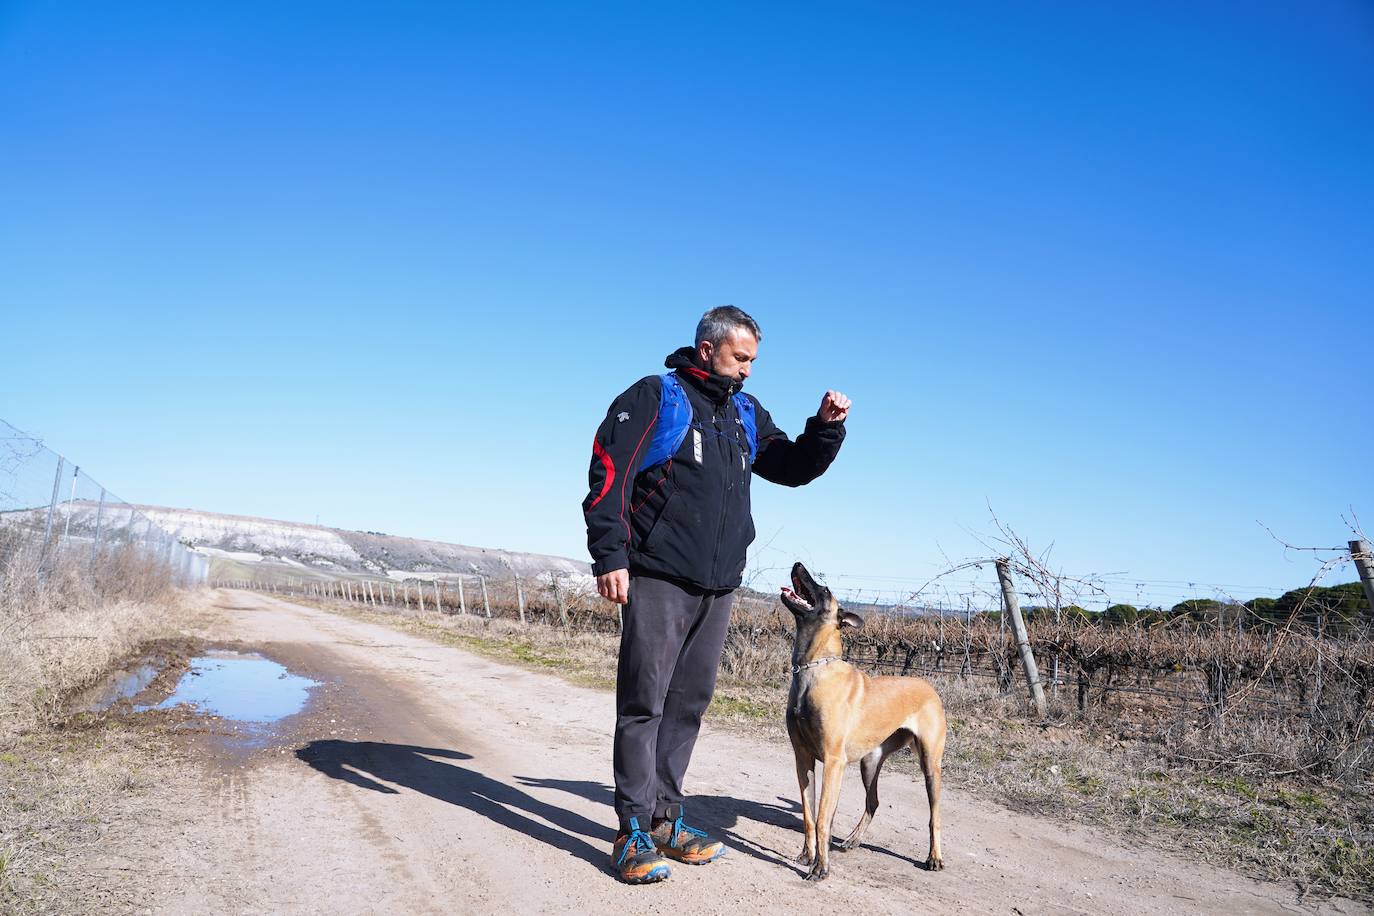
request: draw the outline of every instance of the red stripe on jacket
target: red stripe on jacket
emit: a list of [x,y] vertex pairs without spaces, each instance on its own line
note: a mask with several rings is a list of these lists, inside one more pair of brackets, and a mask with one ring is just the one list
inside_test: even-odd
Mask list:
[[594,508],[609,491],[615,478],[615,468],[612,460],[598,440],[594,439],[593,448],[594,457],[599,458],[602,463],[606,476],[600,492],[589,508]]

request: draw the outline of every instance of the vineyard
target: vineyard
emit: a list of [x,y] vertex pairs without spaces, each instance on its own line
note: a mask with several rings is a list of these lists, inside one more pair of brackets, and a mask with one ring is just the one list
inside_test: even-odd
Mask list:
[[[1134,614],[1029,612],[1026,631],[1049,702],[1048,715],[1108,727],[1121,739],[1152,741],[1190,760],[1226,765],[1244,761],[1272,772],[1293,771],[1324,778],[1361,779],[1374,771],[1374,644],[1363,602],[1350,600],[1350,589],[1310,587],[1261,608],[1218,602],[1183,602],[1171,610]],[[866,626],[846,637],[846,660],[873,674],[920,675],[936,681],[969,681],[1011,700],[1026,696],[1026,681],[1011,630],[999,612],[913,614],[851,605],[866,616]],[[368,605],[511,620],[614,637],[619,628],[619,608],[554,576],[538,582],[473,577],[465,581],[260,584],[228,583]],[[736,603],[722,662],[722,673],[748,682],[784,688],[790,676],[793,622],[776,598],[742,590]],[[1274,613],[1273,605],[1288,609],[1286,618]]]

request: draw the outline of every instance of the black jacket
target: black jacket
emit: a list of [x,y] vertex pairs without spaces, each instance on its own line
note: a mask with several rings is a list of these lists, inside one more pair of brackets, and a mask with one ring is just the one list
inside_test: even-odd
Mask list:
[[[708,590],[729,590],[741,584],[747,549],[755,535],[750,506],[750,482],[754,473],[778,485],[801,486],[820,476],[834,459],[846,434],[843,422],[825,422],[814,416],[807,420],[805,432],[793,443],[753,397],[759,447],[752,468],[747,464],[748,443],[731,396],[739,385],[726,377],[708,375],[693,367],[692,348],[679,348],[664,364],[677,372],[693,410],[692,426],[673,459],[641,474],[637,470],[652,439],[660,401],[661,377],[649,375],[616,397],[596,435],[589,472],[590,491],[583,503],[594,575],[628,567],[632,574],[667,578]],[[696,460],[699,439],[701,460]]]

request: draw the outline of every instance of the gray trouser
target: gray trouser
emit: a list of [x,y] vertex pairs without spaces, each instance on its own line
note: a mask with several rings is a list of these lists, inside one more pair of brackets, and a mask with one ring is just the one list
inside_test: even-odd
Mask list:
[[700,727],[701,718],[713,694],[719,662],[727,630],[733,593],[696,590],[663,580],[640,576],[631,579],[628,604],[624,607],[616,690],[617,718],[614,741],[615,806],[622,830],[634,816],[645,830],[653,816],[662,816],[668,806],[682,803],[682,783]]

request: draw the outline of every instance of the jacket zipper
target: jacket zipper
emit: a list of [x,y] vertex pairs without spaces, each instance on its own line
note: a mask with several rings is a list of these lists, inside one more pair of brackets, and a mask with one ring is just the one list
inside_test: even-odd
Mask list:
[[714,587],[718,587],[719,579],[718,567],[720,547],[726,525],[726,512],[729,502],[729,477],[733,470],[733,461],[726,435],[722,431],[714,403],[712,409],[712,422],[715,438],[720,443],[719,450],[721,456],[723,475],[722,480],[720,522],[714,547],[711,571],[711,580]]

